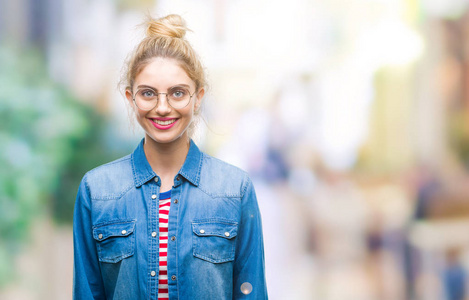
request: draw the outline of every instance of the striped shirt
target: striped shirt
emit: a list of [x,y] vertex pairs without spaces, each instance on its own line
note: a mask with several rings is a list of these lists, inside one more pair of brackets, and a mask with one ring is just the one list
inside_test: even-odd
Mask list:
[[159,266],[158,289],[158,300],[169,300],[168,289],[167,259],[168,228],[168,220],[169,212],[171,201],[171,190],[166,192],[160,193],[159,202]]

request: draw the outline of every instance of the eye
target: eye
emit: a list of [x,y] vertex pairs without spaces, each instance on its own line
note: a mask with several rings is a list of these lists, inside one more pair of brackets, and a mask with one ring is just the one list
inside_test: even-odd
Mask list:
[[178,89],[171,90],[171,97],[176,99],[180,99],[185,97],[188,93],[185,89],[180,88],[176,88]]
[[149,89],[143,89],[145,90],[141,90],[137,93],[143,98],[148,99],[154,98],[156,95],[156,94],[153,90]]

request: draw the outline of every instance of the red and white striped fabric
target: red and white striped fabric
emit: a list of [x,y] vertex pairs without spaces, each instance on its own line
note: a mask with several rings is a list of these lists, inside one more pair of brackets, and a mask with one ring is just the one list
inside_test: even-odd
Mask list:
[[167,259],[168,228],[168,220],[170,205],[171,204],[170,191],[160,194],[159,205],[159,266],[158,289],[158,300],[169,300],[168,289]]

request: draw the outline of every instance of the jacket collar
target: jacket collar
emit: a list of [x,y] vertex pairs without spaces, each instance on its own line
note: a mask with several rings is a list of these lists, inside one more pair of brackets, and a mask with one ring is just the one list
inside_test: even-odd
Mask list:
[[192,139],[190,141],[190,147],[183,166],[182,167],[179,172],[179,174],[196,186],[199,186],[201,167],[202,169],[203,157],[203,153],[199,149]]
[[[132,168],[134,178],[135,186],[139,187],[155,177],[156,173],[152,169],[144,153],[144,138],[142,140],[134,151],[131,156]],[[190,147],[184,163],[178,174],[196,186],[198,186],[200,178],[200,173],[203,160],[203,155],[191,138],[190,143]]]

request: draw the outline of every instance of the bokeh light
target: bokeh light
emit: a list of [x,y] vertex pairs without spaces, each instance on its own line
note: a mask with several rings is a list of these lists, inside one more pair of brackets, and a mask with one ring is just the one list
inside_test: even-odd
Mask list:
[[253,288],[251,284],[249,282],[246,282],[242,283],[240,288],[242,293],[246,295],[248,295],[252,292]]

